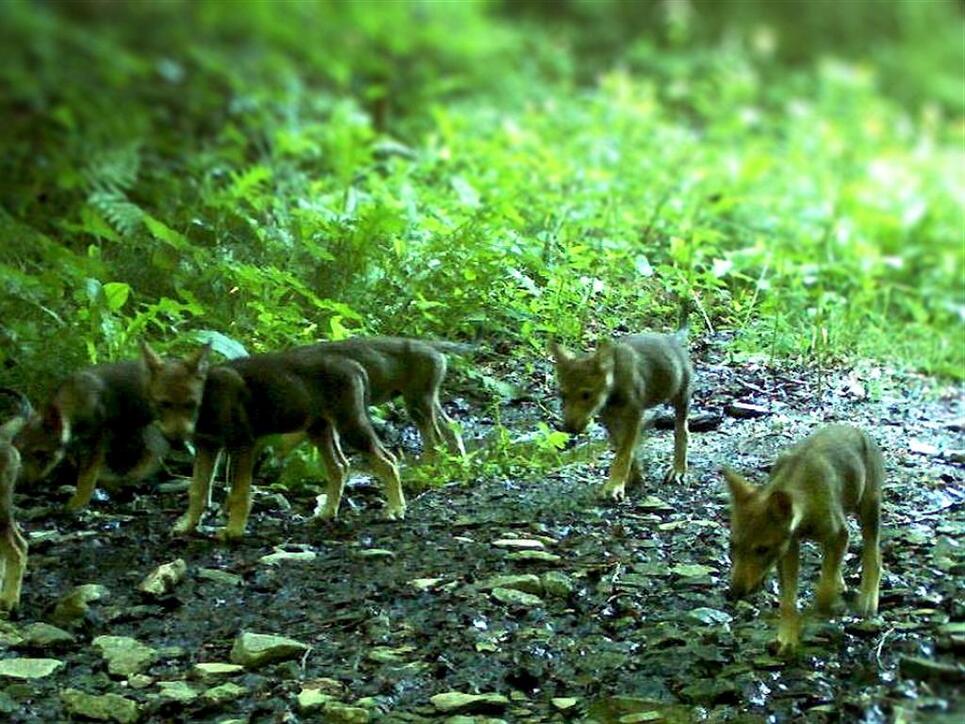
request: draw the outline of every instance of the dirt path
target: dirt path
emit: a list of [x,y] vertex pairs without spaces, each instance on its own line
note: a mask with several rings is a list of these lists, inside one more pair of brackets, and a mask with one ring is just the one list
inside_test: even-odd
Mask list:
[[[889,722],[916,711],[922,721],[961,720],[965,606],[961,585],[965,571],[965,468],[949,456],[963,449],[960,399],[937,396],[922,379],[883,376],[870,367],[852,375],[728,364],[712,349],[703,352],[694,414],[717,413],[736,400],[762,405],[769,413],[753,420],[724,416],[718,429],[692,435],[690,479],[680,488],[662,485],[658,471],[670,457],[672,433],[655,430],[639,451],[649,470],[647,490],[631,490],[628,502],[615,507],[597,502],[594,489],[604,478],[609,455],[531,480],[489,479],[414,496],[405,525],[378,522],[381,493],[363,477],[350,491],[344,519],[337,524],[306,524],[313,500],[289,496],[295,514],[279,511],[280,498],[267,498],[253,518],[251,537],[233,549],[203,539],[169,542],[166,532],[183,505],[183,493],[139,495],[128,501],[99,502],[84,522],[51,518],[45,500],[21,499],[33,543],[20,618],[0,627],[0,658],[52,656],[66,665],[48,677],[25,682],[0,679],[0,711],[15,721],[57,721],[69,718],[62,690],[118,694],[138,704],[141,719],[208,721],[410,721],[443,717],[429,697],[447,691],[503,694],[507,699],[475,703],[467,711],[509,721],[656,721],[727,720],[740,716]],[[716,469],[724,461],[760,481],[776,453],[823,421],[851,421],[866,427],[880,443],[889,462],[883,537],[884,575],[880,617],[869,622],[842,615],[828,622],[809,621],[802,656],[788,663],[769,654],[776,598],[770,591],[738,606],[726,601],[726,497]],[[197,662],[228,662],[234,639],[242,631],[285,635],[312,646],[310,653],[212,683],[190,678]],[[75,640],[60,644],[31,644],[28,623],[51,620],[54,601],[77,584],[105,585],[110,594],[69,626]],[[132,676],[110,674],[91,640],[105,634],[132,637],[154,650],[153,662]],[[182,557],[188,574],[169,596],[146,599],[135,586],[154,567]],[[544,415],[531,400],[505,406],[503,418],[521,431]],[[811,602],[818,552],[807,546],[802,576],[803,603]],[[279,545],[316,558],[268,566],[258,560]],[[305,688],[334,697],[325,710],[300,711],[296,696]],[[493,543],[501,539],[533,539],[538,560],[520,560],[521,549]],[[547,405],[549,371],[528,385],[536,399]],[[857,582],[856,534],[845,567],[849,586]],[[184,681],[180,702],[162,681]],[[201,569],[216,569],[239,578],[213,580]],[[529,576],[493,582],[495,575]]]

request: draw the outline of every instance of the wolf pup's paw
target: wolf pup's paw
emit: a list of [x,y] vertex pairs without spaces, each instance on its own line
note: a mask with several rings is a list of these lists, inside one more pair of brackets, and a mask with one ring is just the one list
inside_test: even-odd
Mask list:
[[686,470],[681,471],[671,468],[667,472],[663,481],[668,484],[682,484],[686,478]]
[[196,531],[197,526],[197,522],[192,520],[189,516],[183,514],[175,523],[172,527],[170,533],[172,537],[184,536],[192,534]]
[[384,519],[388,521],[400,521],[405,519],[406,507],[404,506],[391,507],[387,507],[384,514]]
[[873,594],[860,593],[857,599],[856,606],[857,611],[860,616],[867,618],[876,616],[878,611],[878,595],[877,592]]
[[215,535],[216,539],[224,543],[235,543],[241,541],[244,537],[244,529],[240,530],[226,526],[218,531]]
[[625,497],[625,489],[624,485],[612,485],[608,483],[601,490],[600,495],[605,499],[616,501],[622,501]]

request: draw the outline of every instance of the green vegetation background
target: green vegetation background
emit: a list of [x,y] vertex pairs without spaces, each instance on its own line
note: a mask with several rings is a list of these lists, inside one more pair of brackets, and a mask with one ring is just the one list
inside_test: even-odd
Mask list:
[[177,348],[208,338],[226,355],[354,334],[385,333],[501,340],[523,357],[543,352],[548,336],[575,342],[608,333],[659,326],[670,320],[673,295],[684,291],[700,299],[703,324],[733,330],[733,352],[822,362],[867,356],[959,379],[963,373],[965,64],[961,6],[952,0],[876,2],[594,0],[477,2],[5,2],[0,12],[0,382],[40,394],[53,379],[82,364],[130,355],[141,337]]

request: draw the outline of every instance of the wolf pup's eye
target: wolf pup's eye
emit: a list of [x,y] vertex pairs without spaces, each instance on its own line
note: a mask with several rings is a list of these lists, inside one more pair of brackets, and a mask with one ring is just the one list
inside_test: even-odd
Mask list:
[[581,399],[584,401],[588,401],[591,397],[591,392],[587,390],[584,390],[581,394]]
[[769,553],[770,547],[761,545],[754,548],[754,553],[758,556],[763,557]]

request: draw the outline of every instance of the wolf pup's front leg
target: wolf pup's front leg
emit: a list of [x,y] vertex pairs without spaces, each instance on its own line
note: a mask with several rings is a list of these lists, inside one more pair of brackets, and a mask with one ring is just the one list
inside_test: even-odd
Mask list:
[[188,510],[177,520],[172,529],[172,535],[178,536],[193,533],[197,528],[209,500],[211,483],[217,468],[221,454],[221,450],[204,447],[197,447],[192,479],[189,491],[189,499]]

